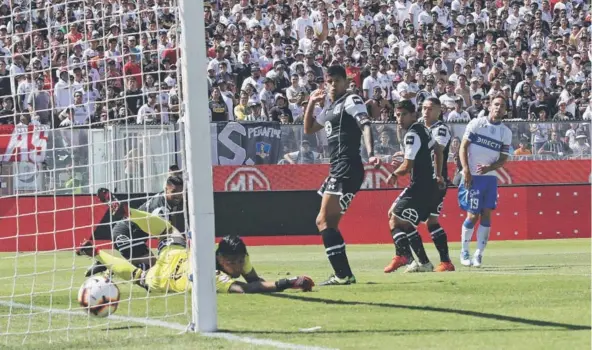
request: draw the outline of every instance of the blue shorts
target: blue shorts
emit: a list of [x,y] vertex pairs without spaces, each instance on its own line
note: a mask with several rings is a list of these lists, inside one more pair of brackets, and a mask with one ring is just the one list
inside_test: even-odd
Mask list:
[[484,209],[495,209],[497,205],[497,177],[493,176],[473,175],[470,189],[465,188],[462,179],[459,186],[458,193],[459,206],[465,211],[475,214],[481,214]]

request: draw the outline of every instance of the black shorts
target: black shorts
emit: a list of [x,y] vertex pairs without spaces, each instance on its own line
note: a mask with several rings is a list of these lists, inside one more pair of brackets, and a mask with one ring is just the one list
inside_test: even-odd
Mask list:
[[116,223],[112,230],[112,235],[113,243],[115,247],[125,259],[129,260],[135,258],[143,257],[149,254],[150,250],[147,244],[149,237],[149,235],[140,229],[140,227],[135,224],[128,221],[123,221]]
[[415,189],[406,188],[396,199],[389,210],[389,216],[393,215],[399,219],[406,221],[417,227],[422,222],[426,221],[429,217],[433,208],[438,208],[440,201],[440,192],[435,188],[432,190],[427,190],[425,189],[420,191]]
[[342,209],[341,214],[345,213],[349,207],[355,195],[360,189],[364,179],[364,172],[354,171],[356,172],[351,172],[345,177],[336,177],[328,176],[324,181],[318,192],[319,195],[329,194],[339,196],[341,209]]
[[432,204],[429,209],[430,213],[430,216],[433,216],[438,217],[440,214],[443,207],[443,203],[445,196],[447,192],[447,187],[443,188],[445,189],[438,189],[438,194],[436,199]]

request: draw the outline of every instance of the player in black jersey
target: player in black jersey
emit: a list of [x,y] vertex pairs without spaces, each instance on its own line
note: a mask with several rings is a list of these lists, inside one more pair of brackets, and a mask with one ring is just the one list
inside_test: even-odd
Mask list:
[[409,263],[414,259],[411,250],[417,255],[418,263],[414,272],[422,272],[433,271],[433,266],[429,260],[425,251],[422,240],[416,229],[419,224],[429,218],[431,209],[439,200],[439,185],[442,181],[441,174],[442,155],[436,142],[432,137],[430,132],[423,124],[418,122],[415,107],[411,101],[405,100],[398,103],[396,109],[396,116],[399,128],[406,130],[404,138],[404,161],[388,178],[389,183],[395,185],[397,177],[410,173],[410,183],[394,202],[389,211],[389,224],[396,249],[396,254],[389,265],[385,267],[384,272],[389,273]]
[[357,282],[348,263],[344,239],[338,228],[339,221],[363,183],[364,167],[360,153],[360,147],[362,135],[369,158],[369,163],[376,167],[380,166],[380,160],[374,156],[372,136],[370,122],[366,107],[362,99],[357,95],[347,93],[348,83],[345,69],[337,64],[328,68],[325,80],[331,103],[315,121],[313,114],[315,105],[325,100],[327,92],[323,86],[311,94],[304,118],[304,133],[312,134],[324,128],[327,135],[330,154],[330,171],[328,176],[318,192],[322,197],[321,207],[316,222],[318,228],[322,236],[327,256],[335,273],[327,280],[319,285],[345,285]]
[[[106,189],[102,188],[98,192],[98,198],[105,203],[116,203],[116,205],[111,204],[110,213],[105,214],[102,224],[97,225],[91,237],[83,241],[77,250],[78,254],[82,248],[94,245],[94,240],[107,240],[112,241],[114,246],[124,258],[143,270],[147,270],[156,262],[156,257],[148,246],[149,233],[145,232],[136,224],[126,219],[123,210],[124,205],[119,205],[119,201]],[[181,176],[168,176],[164,191],[152,196],[138,208],[139,211],[156,215],[171,223],[179,232],[185,232],[185,221],[183,209],[183,194],[184,184]],[[86,277],[108,270],[105,266],[96,262],[86,272]]]
[[[438,201],[434,202],[430,210],[430,215],[426,222],[427,227],[435,246],[439,253],[441,262],[434,270],[436,272],[455,271],[455,267],[450,260],[446,233],[439,223],[439,216],[443,206],[443,201],[450,183],[447,170],[447,162],[452,135],[449,127],[440,120],[441,112],[441,104],[440,100],[434,97],[429,97],[422,103],[422,118],[425,125],[430,130],[432,137],[436,142],[439,147],[435,147],[435,152],[442,152],[441,158],[442,164],[437,166],[441,171]],[[417,264],[412,263],[408,268],[411,271],[417,268]]]

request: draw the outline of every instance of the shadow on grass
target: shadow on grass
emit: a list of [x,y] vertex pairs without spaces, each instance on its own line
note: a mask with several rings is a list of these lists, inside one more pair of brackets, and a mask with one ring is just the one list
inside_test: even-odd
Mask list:
[[[276,330],[278,331],[246,330],[218,330],[222,332],[227,332],[235,334],[247,334],[262,335],[266,334],[273,335],[312,334],[346,334],[379,333],[402,334],[419,333],[423,334],[434,333],[445,333],[449,332],[454,333],[485,332],[518,332],[539,331],[539,328],[511,328],[493,329],[491,328],[483,329],[398,329],[369,329],[363,330],[359,329],[341,330],[333,330],[303,331],[296,330],[292,331]],[[565,331],[565,329],[552,329],[548,331]]]
[[118,331],[123,330],[138,329],[142,329],[146,327],[147,326],[141,325],[130,325],[126,326],[114,327],[109,327],[101,329],[101,331]]
[[336,300],[321,298],[316,298],[297,295],[283,294],[267,294],[267,296],[284,299],[288,299],[306,302],[310,302],[330,305],[363,306],[369,306],[398,309],[403,309],[417,311],[437,312],[441,313],[461,315],[494,320],[510,322],[540,327],[551,327],[562,328],[568,330],[590,330],[592,327],[587,325],[569,324],[549,321],[528,319],[526,318],[502,315],[497,314],[465,310],[444,308],[429,306],[420,306],[372,302]]

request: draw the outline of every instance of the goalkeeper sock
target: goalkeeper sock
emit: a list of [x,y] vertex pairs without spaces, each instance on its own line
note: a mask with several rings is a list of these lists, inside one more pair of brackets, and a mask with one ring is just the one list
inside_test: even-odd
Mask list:
[[156,215],[143,211],[135,209],[129,208],[129,218],[131,222],[133,222],[139,226],[141,230],[153,236],[159,236],[163,234],[168,232],[173,226],[167,221]]
[[326,249],[326,253],[335,273],[338,278],[345,278],[353,276],[346,253],[346,246],[341,234],[337,229],[331,228],[326,228],[320,232],[323,239],[323,242]]
[[414,258],[411,252],[410,243],[406,233],[397,228],[393,228],[391,232],[395,246],[397,256],[402,256],[407,258],[410,263]]
[[485,248],[487,244],[489,239],[490,229],[491,224],[489,220],[485,220],[481,219],[479,227],[477,231],[477,249],[475,253],[475,255],[482,255]]
[[135,280],[139,279],[141,274],[142,270],[130,263],[126,260],[112,255],[102,250],[99,250],[96,259],[111,270],[115,275],[123,279],[128,280]]
[[413,232],[407,233],[407,237],[409,241],[411,247],[413,251],[417,257],[420,264],[425,264],[429,262],[429,259],[425,250],[421,237],[418,233],[416,229],[413,229]]
[[433,225],[427,226],[435,246],[439,253],[441,262],[450,262],[448,244],[447,240],[447,236],[445,232],[442,227],[438,224]]
[[462,241],[462,251],[469,251],[469,245],[471,241],[473,235],[474,229],[474,223],[467,219],[463,222],[462,229],[461,237]]

